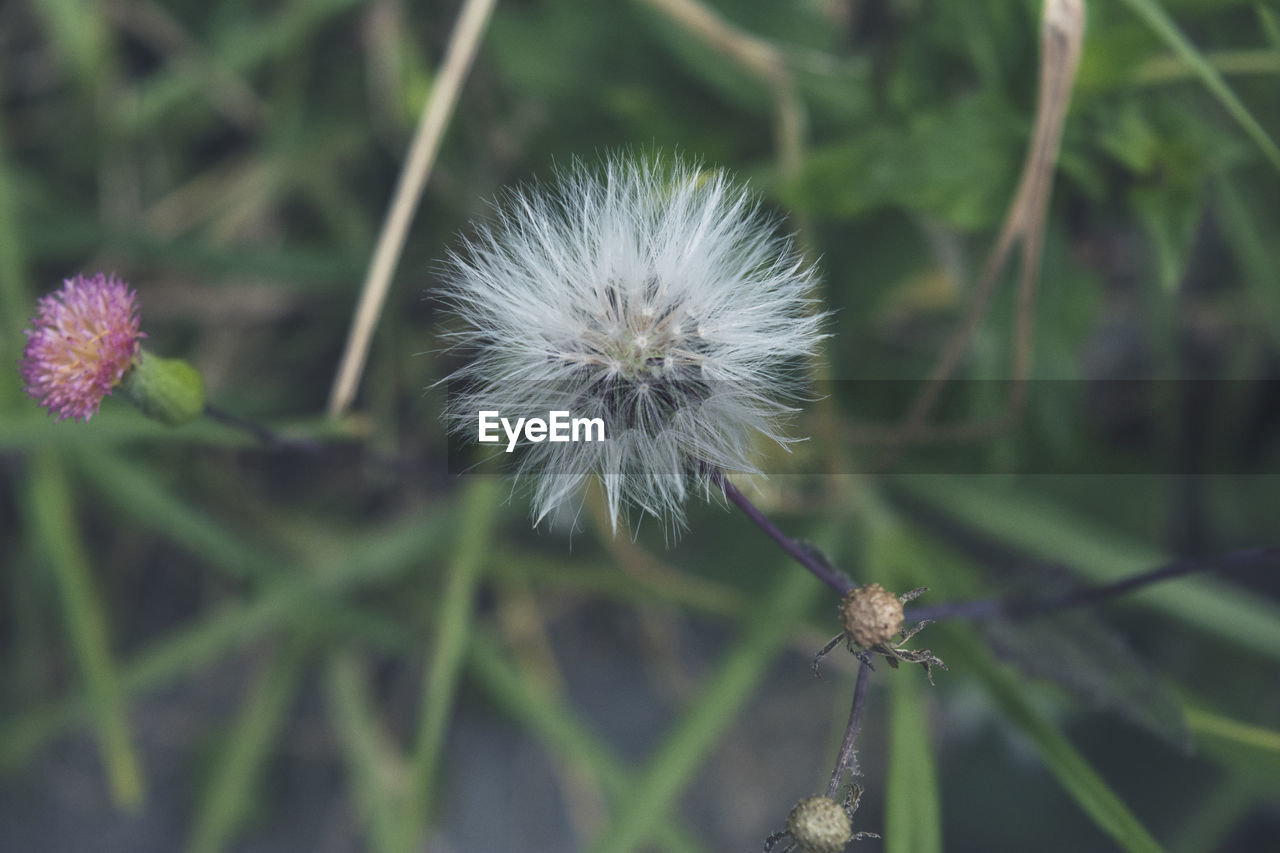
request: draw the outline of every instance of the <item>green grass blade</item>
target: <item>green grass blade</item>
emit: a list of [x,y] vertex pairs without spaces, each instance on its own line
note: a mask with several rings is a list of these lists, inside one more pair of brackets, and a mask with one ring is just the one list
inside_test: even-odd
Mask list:
[[131,809],[141,806],[144,794],[144,784],[141,766],[132,741],[119,673],[112,655],[106,616],[101,601],[94,592],[91,566],[74,519],[65,471],[51,451],[43,451],[33,458],[29,479],[29,498],[32,516],[33,535],[50,564],[56,579],[68,635],[94,708],[100,745],[112,796],[118,805]]
[[[127,695],[137,694],[166,683],[254,640],[286,614],[291,604],[304,604],[309,600],[298,596],[293,588],[260,598],[249,604],[223,608],[200,621],[160,641],[123,667],[121,675],[121,689]],[[12,769],[30,761],[36,752],[66,729],[85,719],[92,711],[92,699],[83,695],[72,695],[30,712],[0,728],[0,769]]]
[[[1085,579],[1102,584],[1168,563],[1171,557],[1153,547],[1128,539],[1039,497],[1026,487],[1004,478],[981,478],[958,476],[902,477],[895,481],[913,497],[922,500],[938,511],[1033,556],[1072,566]],[[1280,607],[1218,579],[1201,576],[1153,585],[1126,597],[1122,601],[1159,610],[1201,630],[1271,658],[1280,659]]]
[[1280,731],[1243,722],[1202,709],[1190,708],[1187,712],[1188,723],[1195,738],[1198,751],[1230,771],[1230,776],[1248,785],[1258,795],[1274,797],[1274,793],[1280,789]]
[[[121,679],[122,691],[132,695],[168,682],[251,643],[272,628],[313,613],[318,593],[336,595],[368,585],[387,582],[438,550],[454,524],[452,510],[438,506],[349,539],[345,549],[330,549],[330,561],[296,582],[280,584],[247,603],[225,606],[190,627],[154,643],[124,668]],[[0,769],[17,767],[29,760],[35,752],[68,727],[86,718],[93,705],[84,695],[73,695],[0,725]]]
[[820,591],[819,586],[807,573],[790,563],[780,569],[780,581],[760,598],[758,605],[746,631],[674,731],[660,745],[617,821],[590,848],[598,853],[618,853],[635,850],[649,840],[668,819],[670,809],[765,673],[789,627],[799,620]]
[[565,589],[632,604],[668,604],[733,620],[743,618],[750,604],[740,590],[725,583],[704,579],[688,573],[671,570],[656,574],[639,576],[619,571],[617,565],[577,556],[571,563],[562,559],[499,547],[495,552],[494,565],[490,577],[504,581],[518,579],[541,589]]
[[[27,318],[35,313],[35,305],[30,303],[26,287],[26,260],[18,223],[17,211],[21,206],[16,196],[16,187],[9,165],[5,140],[4,111],[0,111],[0,317],[4,318],[0,330],[0,354],[7,365],[19,356],[23,339],[21,331]],[[0,389],[7,389],[11,383],[0,383]],[[4,90],[4,80],[0,76],[0,90]]]
[[86,87],[92,87],[108,65],[111,37],[109,28],[100,7],[96,4],[85,0],[50,0],[37,5],[50,39],[62,60],[68,64]]
[[[307,0],[290,3],[281,11],[265,20],[255,16],[251,25],[247,20],[234,32],[230,32],[212,47],[217,66],[238,73],[246,73],[274,57],[285,56],[300,43],[311,37],[319,27],[359,4],[359,0]],[[193,102],[207,85],[208,70],[204,65],[186,64],[150,78],[140,87],[122,120],[127,121],[131,130],[144,129],[165,117],[169,110]]]
[[1242,722],[1202,710],[1191,708],[1186,711],[1188,724],[1194,733],[1236,743],[1254,750],[1267,752],[1280,756],[1280,731]]
[[[922,687],[924,674],[915,666],[907,666],[896,672],[886,667],[883,678],[889,680],[889,747],[883,837],[888,853],[930,853],[941,850],[941,815],[940,794],[925,708],[930,691]],[[927,582],[932,589],[937,585],[920,574],[940,562],[928,550],[921,536],[895,519],[887,508],[880,507],[863,516],[869,522],[854,533],[853,529],[844,531],[851,547],[862,547],[866,575],[892,590],[906,590]],[[954,583],[955,572],[946,572],[949,580]]]
[[433,800],[433,789],[446,729],[453,707],[458,680],[473,625],[473,600],[493,537],[502,487],[500,478],[480,475],[469,480],[461,500],[462,508],[454,554],[450,562],[441,596],[431,659],[423,687],[421,714],[411,762],[406,814],[406,850],[416,850],[420,844],[419,836]]
[[1214,181],[1214,194],[1218,203],[1211,208],[1219,222],[1224,239],[1231,248],[1244,274],[1240,277],[1252,296],[1252,309],[1261,314],[1274,340],[1280,340],[1280,254],[1275,249],[1275,241],[1264,238],[1263,229],[1271,230],[1266,226],[1268,221],[1235,182],[1223,177]]
[[[150,446],[158,444],[181,444],[233,448],[261,448],[260,441],[246,433],[208,420],[199,420],[179,429],[168,427],[146,417],[120,399],[108,398],[89,424],[56,424],[31,401],[16,411],[0,413],[0,451],[25,450],[41,446],[67,447],[90,450],[133,444]],[[339,442],[355,440],[351,425],[325,418],[308,418],[281,424],[267,424],[270,428],[286,436]],[[24,300],[19,318],[35,314],[35,302],[28,306]]]
[[1280,171],[1280,148],[1268,135],[1265,130],[1227,84],[1223,77],[1187,39],[1157,0],[1123,0],[1127,5],[1179,56],[1190,66],[1206,87],[1262,151],[1265,157]]
[[1122,848],[1133,853],[1158,853],[1162,848],[1122,800],[1054,725],[1024,694],[1025,686],[1007,670],[996,665],[980,647],[968,630],[952,626],[948,655],[954,671],[964,671],[979,677],[1004,715],[1028,737],[1057,781],[1095,824]]
[[1227,849],[1228,837],[1235,829],[1259,803],[1259,798],[1249,785],[1236,778],[1229,778],[1213,786],[1206,796],[1200,799],[1180,823],[1177,830],[1172,834],[1171,853],[1203,853]]
[[[631,773],[608,745],[595,736],[566,703],[549,688],[522,674],[516,666],[506,660],[496,642],[484,634],[477,634],[471,643],[470,670],[496,703],[541,739],[552,750],[566,757],[600,783],[615,808],[630,800],[635,786]],[[657,830],[654,837],[659,849],[673,853],[697,853],[703,847],[675,821],[665,821]]]
[[226,749],[221,753],[195,819],[188,847],[189,853],[216,853],[229,845],[251,810],[260,787],[265,767],[279,741],[280,732],[295,698],[303,664],[304,644],[293,638],[263,666],[245,701],[234,725],[226,737]]
[[[1280,74],[1280,54],[1272,50],[1222,50],[1203,54],[1205,61],[1221,75],[1269,75]],[[1184,60],[1177,56],[1162,55],[1146,61],[1135,69],[1132,80],[1139,85],[1154,85],[1178,81],[1184,78],[1197,76],[1197,70],[1187,65]]]
[[400,847],[400,830],[397,807],[403,803],[404,781],[407,775],[404,761],[380,730],[369,705],[366,680],[359,660],[350,652],[339,652],[329,663],[326,682],[331,720],[346,759],[350,781],[361,822],[368,822],[368,842],[374,853],[395,853]]
[[207,514],[192,507],[159,482],[147,466],[129,461],[104,451],[76,453],[76,462],[96,489],[110,500],[111,507],[240,579],[270,577],[279,573],[282,560],[243,543],[239,536],[213,521]]
[[1280,20],[1275,12],[1260,3],[1255,9],[1261,26],[1273,51],[1280,53]]
[[891,680],[890,707],[889,759],[883,836],[887,853],[939,853],[942,849],[940,797],[930,732],[925,712],[926,692],[921,686],[923,673],[913,667],[898,671],[886,670],[886,677]]
[[[17,211],[23,207],[18,196],[15,174],[10,168],[6,142],[5,111],[0,109],[0,362],[12,366],[20,357],[25,340],[22,331],[27,319],[35,313],[35,306],[27,291],[27,258],[20,231]],[[7,371],[0,381],[0,412],[6,413],[16,408],[22,400],[21,386],[18,371]],[[0,91],[6,91],[5,80],[0,69]],[[0,443],[5,435],[5,428],[0,424]]]

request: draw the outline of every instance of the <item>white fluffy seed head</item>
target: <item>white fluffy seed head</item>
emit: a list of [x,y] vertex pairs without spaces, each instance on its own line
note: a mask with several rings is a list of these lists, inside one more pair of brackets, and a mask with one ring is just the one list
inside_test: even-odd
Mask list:
[[444,295],[461,321],[451,339],[475,356],[449,379],[452,389],[447,417],[454,432],[475,439],[479,410],[496,410],[505,418],[545,416],[560,409],[577,418],[602,418],[606,441],[523,444],[518,474],[532,479],[535,524],[564,502],[577,499],[589,477],[600,480],[615,531],[620,516],[633,506],[677,528],[683,521],[682,502],[690,492],[710,492],[713,471],[754,472],[750,450],[757,434],[787,445],[783,430],[807,364],[823,334],[824,316],[813,303],[814,273],[749,193],[733,187],[725,176],[688,163],[615,158],[596,173],[577,163],[551,188],[537,186],[511,194],[498,208],[497,218],[449,258]]

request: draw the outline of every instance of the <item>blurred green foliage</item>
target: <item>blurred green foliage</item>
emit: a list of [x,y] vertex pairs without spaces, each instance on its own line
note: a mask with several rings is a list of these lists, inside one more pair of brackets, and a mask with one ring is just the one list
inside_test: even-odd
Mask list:
[[[854,578],[930,588],[932,602],[977,598],[1035,583],[1041,566],[1104,582],[1172,559],[1276,542],[1280,348],[1280,28],[1275,7],[1255,0],[1095,1],[1057,169],[1034,320],[1034,381],[1016,429],[887,454],[879,425],[900,419],[969,301],[978,269],[1014,194],[1035,112],[1039,2],[935,3],[918,0],[714,0],[719,16],[779,49],[806,115],[797,170],[778,161],[775,89],[650,2],[523,0],[499,3],[414,224],[351,417],[321,417],[364,272],[417,114],[432,85],[459,4],[386,1],[17,0],[0,11],[0,362],[15,363],[35,297],[77,271],[116,270],[139,290],[149,349],[199,364],[218,405],[327,445],[320,455],[268,451],[214,423],[163,432],[112,399],[88,425],[50,423],[21,394],[16,370],[0,371],[0,764],[9,790],[34,792],[53,745],[83,729],[100,744],[102,769],[92,785],[123,809],[178,811],[148,849],[223,850],[271,829],[293,725],[318,708],[320,753],[338,769],[340,800],[356,827],[350,849],[413,850],[429,824],[469,836],[442,804],[488,793],[453,790],[443,751],[464,709],[491,708],[559,761],[599,810],[578,828],[583,849],[708,850],[758,844],[809,789],[742,795],[767,780],[699,776],[716,748],[744,737],[747,710],[770,699],[767,676],[834,631],[830,601],[739,517],[696,507],[678,544],[644,528],[634,542],[589,524],[581,535],[531,534],[522,500],[488,479],[450,477],[434,382],[450,369],[432,289],[441,258],[502,188],[617,149],[681,151],[740,174],[803,231],[834,313],[827,392],[796,427],[815,438],[771,466],[760,500],[787,530],[817,539]],[[1154,708],[1185,707],[1195,757],[1091,709],[1144,701],[1131,695],[1080,697],[1042,680],[1016,679],[968,627],[932,628],[919,637],[953,667],[930,692],[917,669],[877,672],[863,738],[866,794],[856,828],[890,834],[886,849],[1125,849],[1256,850],[1277,832],[1280,584],[1272,570],[1174,583],[1099,612],[1081,649],[1128,643],[1150,668]],[[663,642],[696,660],[697,682],[641,753],[594,731],[590,705],[563,685],[547,615],[606,609],[718,631],[724,648],[693,648],[677,628]],[[1006,287],[939,406],[942,423],[977,421],[1004,410],[1016,313]],[[231,711],[193,723],[180,745],[190,767],[176,805],[148,782],[146,698],[212,680]],[[5,806],[0,826],[58,842],[41,810],[22,822]],[[679,805],[695,789],[734,820],[712,826]],[[609,666],[636,682],[661,663],[615,655]],[[852,679],[835,669],[823,686],[844,704]],[[825,728],[823,719],[795,704],[792,726]],[[1065,793],[1035,786],[1042,765]],[[828,761],[799,771],[820,786]],[[527,835],[525,850],[557,843]],[[218,679],[234,663],[249,676]]]

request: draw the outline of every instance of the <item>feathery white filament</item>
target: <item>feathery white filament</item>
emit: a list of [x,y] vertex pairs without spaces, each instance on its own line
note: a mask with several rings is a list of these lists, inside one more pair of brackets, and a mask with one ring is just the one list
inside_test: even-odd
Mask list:
[[462,322],[452,339],[475,352],[475,359],[449,379],[464,390],[451,398],[447,416],[454,431],[474,438],[478,410],[497,410],[505,416],[534,416],[557,410],[604,421],[606,441],[595,443],[524,444],[518,474],[532,478],[536,521],[576,495],[592,475],[602,483],[614,529],[625,508],[633,506],[676,526],[683,522],[682,501],[691,492],[709,490],[712,471],[755,472],[749,449],[757,433],[787,445],[782,431],[801,374],[822,336],[823,314],[813,305],[814,274],[749,193],[731,186],[725,175],[682,162],[612,159],[598,176],[579,164],[563,175],[556,189],[536,187],[511,194],[493,222],[449,259],[446,296]]

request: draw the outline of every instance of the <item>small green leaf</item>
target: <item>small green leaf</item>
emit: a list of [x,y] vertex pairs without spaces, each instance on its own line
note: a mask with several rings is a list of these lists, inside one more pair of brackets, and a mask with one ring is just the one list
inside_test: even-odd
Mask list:
[[808,158],[801,176],[783,193],[792,204],[813,213],[850,219],[881,206],[898,206],[937,217],[957,227],[977,230],[997,223],[1012,194],[1026,134],[1025,125],[1005,102],[994,97],[973,97],[915,115],[901,128],[883,122],[841,143],[815,150]]

